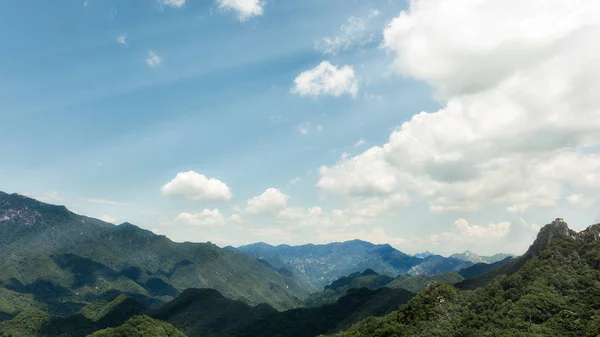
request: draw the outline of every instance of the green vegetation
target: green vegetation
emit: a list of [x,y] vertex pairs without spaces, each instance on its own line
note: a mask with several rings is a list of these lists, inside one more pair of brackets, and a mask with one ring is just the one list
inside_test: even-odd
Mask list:
[[[594,225],[576,235],[563,223],[557,220],[540,231],[538,238],[524,256],[508,264],[504,270],[511,274],[494,277],[487,285],[472,291],[462,291],[441,283],[433,283],[399,310],[380,318],[369,318],[358,323],[346,331],[335,335],[340,337],[361,336],[529,336],[598,336],[600,332],[600,225]],[[522,266],[515,271],[516,266]]]
[[418,293],[427,287],[428,284],[435,281],[451,285],[455,284],[465,279],[460,275],[456,273],[446,273],[448,274],[436,275],[432,276],[424,275],[402,275],[393,280],[384,286],[391,288],[400,288],[405,289],[414,293]]
[[228,251],[209,243],[174,243],[164,236],[160,236],[127,223],[117,226],[95,219],[74,214],[62,206],[49,205],[23,196],[0,192],[0,268],[0,286],[20,295],[16,297],[0,290],[0,320],[8,318],[33,303],[39,308],[53,315],[67,316],[77,312],[90,303],[115,293],[126,293],[146,306],[155,307],[172,299],[185,289],[193,287],[214,288],[229,298],[242,300],[252,304],[267,303],[280,310],[299,307],[307,293],[289,277],[270,269],[244,254]]
[[149,336],[156,337],[186,337],[184,334],[169,324],[158,320],[153,319],[147,316],[137,316],[130,319],[122,325],[116,328],[110,328],[98,331],[88,336],[91,337],[145,337]]
[[37,309],[29,309],[20,313],[10,320],[0,323],[0,337],[27,337],[42,336],[43,328],[51,322],[51,317],[42,311]]
[[305,301],[305,305],[309,307],[321,306],[321,305],[333,303],[346,294],[348,290],[352,289],[361,288],[376,289],[386,285],[394,279],[385,275],[380,275],[369,268],[362,273],[354,273],[340,278],[324,288],[323,292],[316,292],[311,294]]
[[511,257],[507,257],[504,259],[493,263],[487,264],[489,263],[478,263],[470,267],[463,269],[458,272],[460,275],[466,279],[473,278],[490,271],[502,267],[514,259]]

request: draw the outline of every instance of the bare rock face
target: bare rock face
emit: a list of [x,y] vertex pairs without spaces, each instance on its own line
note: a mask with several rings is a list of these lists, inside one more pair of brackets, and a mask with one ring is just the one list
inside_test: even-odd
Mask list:
[[576,233],[575,231],[570,229],[565,221],[561,218],[556,218],[552,223],[548,224],[541,229],[538,234],[536,239],[525,254],[528,258],[532,258],[540,255],[543,250],[547,247],[551,240],[557,237],[575,237]]

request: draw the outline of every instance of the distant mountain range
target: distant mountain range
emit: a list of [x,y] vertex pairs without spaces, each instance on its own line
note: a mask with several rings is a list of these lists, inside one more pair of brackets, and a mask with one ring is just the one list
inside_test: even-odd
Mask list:
[[296,283],[311,292],[319,291],[326,285],[341,277],[369,268],[378,274],[394,278],[401,274],[422,275],[436,275],[459,271],[476,263],[493,263],[510,256],[506,254],[498,254],[491,256],[480,256],[468,251],[464,253],[445,257],[426,252],[410,256],[386,244],[378,245],[359,240],[353,240],[344,242],[318,245],[311,244],[298,246],[281,245],[273,246],[262,242],[243,246],[236,248],[227,246],[225,249],[244,253],[254,258],[262,264],[284,275],[292,277]]
[[500,253],[489,256],[481,256],[471,252],[468,249],[467,251],[450,255],[450,258],[454,258],[475,263],[486,263],[488,264],[497,262],[505,259],[509,257],[514,258],[515,256],[511,254]]
[[354,240],[345,242],[316,245],[310,244],[299,246],[293,246],[285,245],[273,246],[263,243],[259,243],[243,246],[238,248],[228,247],[228,249],[244,253],[270,266],[276,270],[284,270],[284,273],[289,273],[297,283],[312,291],[320,290],[326,285],[340,277],[360,270],[371,269],[380,274],[393,277],[405,273],[423,260],[401,252],[388,245],[377,245],[359,240]]

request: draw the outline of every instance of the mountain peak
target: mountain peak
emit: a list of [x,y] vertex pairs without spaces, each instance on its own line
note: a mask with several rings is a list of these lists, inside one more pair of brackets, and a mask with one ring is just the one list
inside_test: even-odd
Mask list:
[[534,243],[529,248],[525,255],[531,258],[540,255],[543,250],[547,247],[551,240],[557,237],[572,237],[576,235],[576,232],[570,229],[565,221],[561,218],[556,218],[555,220],[541,228]]

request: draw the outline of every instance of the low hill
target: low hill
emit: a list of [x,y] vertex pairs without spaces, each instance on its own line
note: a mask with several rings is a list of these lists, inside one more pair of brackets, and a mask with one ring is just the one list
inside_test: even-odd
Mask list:
[[149,336],[156,337],[187,337],[183,333],[167,323],[153,319],[147,316],[137,316],[130,319],[122,325],[118,327],[101,330],[89,335],[91,337],[145,337]]
[[409,274],[402,275],[393,280],[389,283],[384,286],[395,289],[405,289],[414,293],[418,293],[426,288],[429,283],[434,282],[438,282],[447,284],[452,285],[458,283],[464,279],[460,274],[456,273],[446,273],[448,274],[435,275],[431,276],[427,275],[407,275]]
[[376,289],[386,285],[394,279],[386,275],[380,275],[369,268],[361,273],[354,273],[340,278],[329,285],[325,286],[323,291],[312,293],[305,301],[305,305],[309,307],[320,306],[326,304],[333,303],[344,295],[351,289],[361,288]]
[[513,257],[506,257],[505,259],[492,263],[477,263],[469,267],[462,269],[457,273],[466,279],[473,278],[480,275],[501,267],[513,260]]

